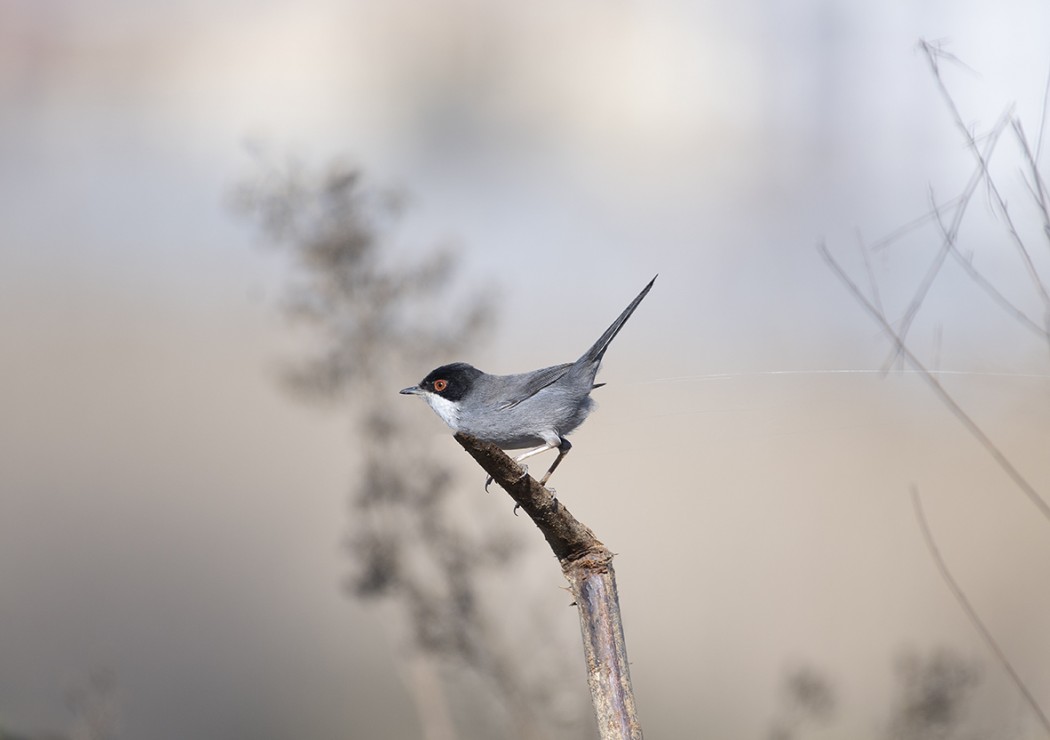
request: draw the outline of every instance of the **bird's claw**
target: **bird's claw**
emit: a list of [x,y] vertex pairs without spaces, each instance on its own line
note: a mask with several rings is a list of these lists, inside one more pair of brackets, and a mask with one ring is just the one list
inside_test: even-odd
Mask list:
[[[557,503],[557,492],[555,488],[551,487],[546,487],[547,492],[550,493],[551,497],[550,507],[552,508],[556,507]],[[517,512],[521,507],[520,503],[516,503],[513,509],[512,513],[517,517]]]
[[[520,466],[522,470],[522,475],[519,479],[519,481],[528,475],[528,466],[522,463]],[[487,476],[486,481],[484,487],[487,493],[490,485],[494,482],[494,478],[490,475],[491,476]]]

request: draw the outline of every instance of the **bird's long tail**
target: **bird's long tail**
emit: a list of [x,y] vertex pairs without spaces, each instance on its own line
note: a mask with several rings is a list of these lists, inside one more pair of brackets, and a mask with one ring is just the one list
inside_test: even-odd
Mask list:
[[597,365],[603,356],[609,345],[650,290],[658,276],[654,277],[595,343],[577,362],[577,364],[590,363]]

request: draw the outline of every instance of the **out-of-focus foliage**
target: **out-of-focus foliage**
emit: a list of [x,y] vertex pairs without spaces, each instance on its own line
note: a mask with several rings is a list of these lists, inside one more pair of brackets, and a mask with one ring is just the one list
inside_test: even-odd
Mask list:
[[[400,594],[411,602],[418,642],[430,648],[463,638],[436,634],[454,631],[461,620],[451,617],[474,601],[460,581],[471,582],[471,563],[493,564],[509,554],[506,548],[473,541],[462,532],[449,533],[444,510],[451,477],[444,465],[426,456],[414,425],[402,419],[407,399],[397,397],[397,377],[412,377],[436,357],[450,357],[476,339],[489,320],[489,305],[480,297],[458,305],[450,291],[458,261],[450,248],[406,253],[394,250],[394,231],[405,204],[402,194],[368,188],[360,171],[339,163],[317,173],[293,162],[279,168],[262,159],[258,173],[235,192],[236,205],[256,218],[267,238],[290,254],[295,269],[286,304],[287,314],[310,329],[314,354],[287,367],[286,379],[295,393],[348,408],[359,437],[359,473],[355,486],[351,548],[359,567],[352,584],[356,593],[368,596]],[[411,552],[421,548],[444,575],[444,595],[440,598],[419,591],[433,591],[440,579],[419,577],[410,570]]]
[[810,666],[804,666],[788,672],[784,679],[782,690],[782,708],[770,732],[770,740],[790,740],[809,725],[825,725],[834,718],[836,700],[834,691],[830,682],[822,673]]
[[[278,168],[263,158],[258,172],[235,191],[235,205],[256,219],[268,239],[289,254],[295,266],[286,306],[288,315],[308,328],[313,339],[312,355],[288,368],[287,381],[297,394],[345,408],[352,419],[357,457],[348,544],[355,566],[349,589],[359,597],[387,599],[412,635],[405,658],[418,672],[420,656],[467,669],[497,698],[508,738],[551,736],[538,722],[553,713],[542,709],[551,699],[550,678],[537,680],[525,649],[500,635],[490,614],[496,608],[481,579],[505,569],[518,547],[503,529],[479,527],[456,508],[452,474],[446,464],[428,454],[418,402],[396,392],[434,365],[454,357],[479,338],[491,321],[491,303],[481,294],[459,301],[453,286],[458,263],[453,249],[403,250],[396,243],[396,226],[406,204],[402,194],[370,188],[359,170],[338,163],[319,173],[294,163]],[[445,682],[428,679],[411,684],[427,738],[462,737],[493,731],[452,725],[447,711],[432,711]],[[465,697],[472,715],[492,714],[491,703],[477,695]]]
[[[295,389],[329,398],[344,392],[391,389],[392,371],[458,352],[476,340],[489,323],[491,304],[479,295],[462,302],[455,301],[451,289],[457,265],[456,253],[449,248],[397,251],[393,243],[395,228],[406,201],[399,192],[374,190],[365,186],[360,171],[338,163],[321,172],[311,172],[295,162],[279,167],[263,162],[258,175],[242,184],[235,193],[235,205],[256,217],[267,238],[287,251],[295,262],[295,279],[288,293],[287,314],[308,325],[317,333],[316,356],[296,364],[289,376]],[[389,433],[380,417],[369,421],[377,434]]]
[[947,650],[938,650],[926,657],[908,653],[901,657],[897,664],[898,692],[889,729],[889,736],[895,740],[942,739],[962,736],[966,709],[980,680],[980,673],[976,665]]

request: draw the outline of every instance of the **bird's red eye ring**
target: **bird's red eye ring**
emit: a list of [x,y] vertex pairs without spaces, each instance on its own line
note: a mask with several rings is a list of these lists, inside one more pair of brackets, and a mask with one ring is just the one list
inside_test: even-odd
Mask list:
[[443,392],[447,388],[448,384],[447,380],[439,379],[434,381],[433,385],[435,392]]

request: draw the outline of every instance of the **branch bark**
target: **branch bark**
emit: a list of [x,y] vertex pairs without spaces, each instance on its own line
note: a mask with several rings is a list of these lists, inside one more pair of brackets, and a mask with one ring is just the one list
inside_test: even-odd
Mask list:
[[537,525],[557,558],[568,581],[579,612],[588,679],[601,740],[641,740],[642,732],[637,717],[630,677],[614,570],[612,564],[613,555],[588,527],[577,520],[551,492],[530,476],[497,446],[464,434],[456,434],[455,438],[479,464],[515,501]]

